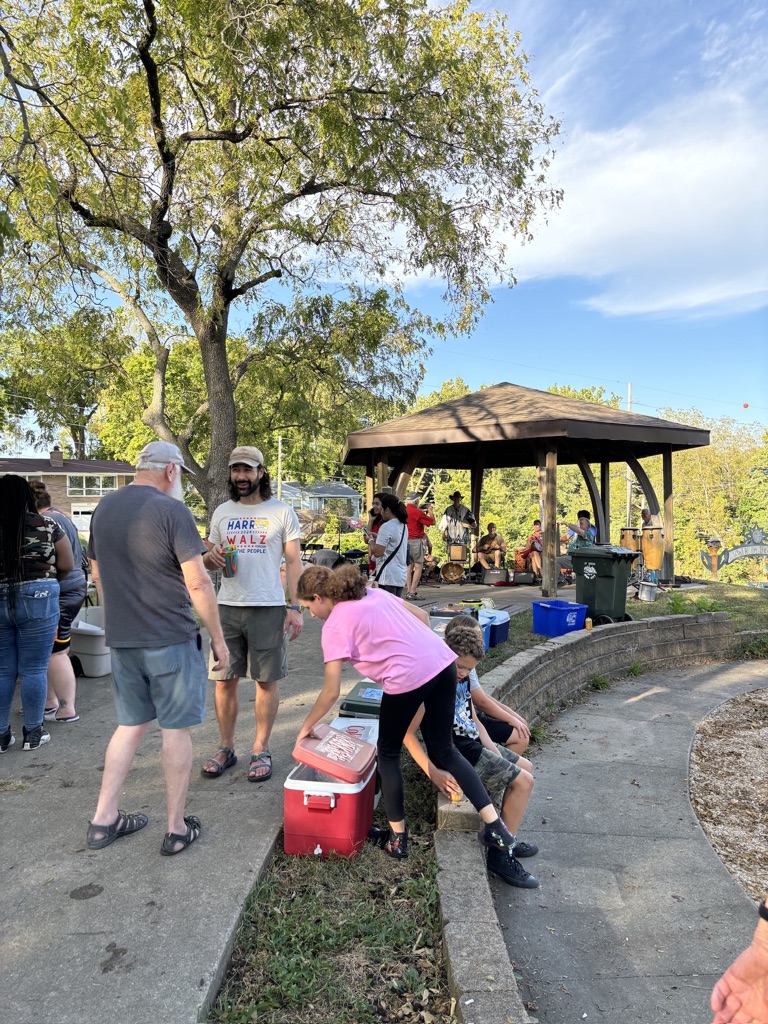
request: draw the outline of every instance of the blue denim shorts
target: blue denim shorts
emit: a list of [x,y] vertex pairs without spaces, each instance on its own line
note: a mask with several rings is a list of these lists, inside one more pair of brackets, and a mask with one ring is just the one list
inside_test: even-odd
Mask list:
[[200,724],[204,720],[207,683],[207,674],[198,638],[170,646],[157,648],[111,648],[112,685],[118,724],[126,726],[141,725],[156,719],[162,729],[181,729]]

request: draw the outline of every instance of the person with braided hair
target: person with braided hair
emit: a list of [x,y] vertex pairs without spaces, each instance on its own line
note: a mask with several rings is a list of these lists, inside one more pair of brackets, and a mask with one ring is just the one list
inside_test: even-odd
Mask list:
[[514,839],[498,815],[492,801],[469,762],[457,751],[452,735],[456,687],[455,655],[431,629],[426,612],[379,588],[368,588],[356,567],[348,566],[333,570],[320,566],[309,566],[300,578],[297,593],[313,617],[323,620],[322,641],[325,670],[324,685],[300,730],[297,741],[313,735],[313,727],[329,712],[339,697],[343,664],[349,661],[359,673],[379,683],[383,690],[379,720],[378,761],[383,800],[390,828],[382,847],[393,859],[404,859],[408,852],[408,834],[404,819],[403,784],[400,759],[405,733],[416,712],[423,706],[422,733],[431,762],[440,773],[449,773],[474,805],[484,824],[477,837],[484,846],[506,850],[514,845]]

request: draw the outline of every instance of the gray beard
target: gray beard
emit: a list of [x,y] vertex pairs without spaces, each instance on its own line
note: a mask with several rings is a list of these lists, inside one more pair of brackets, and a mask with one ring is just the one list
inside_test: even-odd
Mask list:
[[184,491],[181,476],[181,470],[177,468],[177,474],[174,480],[169,496],[179,501],[184,501]]

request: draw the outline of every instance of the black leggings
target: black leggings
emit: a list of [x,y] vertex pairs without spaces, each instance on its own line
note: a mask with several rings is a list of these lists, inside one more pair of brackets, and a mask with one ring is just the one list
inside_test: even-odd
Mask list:
[[430,760],[435,766],[452,774],[467,797],[478,811],[489,805],[492,801],[472,766],[459,752],[452,742],[456,691],[456,669],[453,663],[418,689],[398,694],[383,693],[379,720],[378,765],[381,780],[382,796],[388,820],[392,822],[402,821],[404,817],[403,782],[400,761],[403,739],[414,716],[423,703],[425,709],[420,728]]

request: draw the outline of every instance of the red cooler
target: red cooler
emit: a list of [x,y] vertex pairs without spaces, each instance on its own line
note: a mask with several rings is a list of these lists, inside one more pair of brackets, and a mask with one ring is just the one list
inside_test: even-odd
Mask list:
[[284,848],[286,853],[327,857],[331,855],[354,856],[358,853],[372,824],[375,786],[375,747],[356,736],[325,725],[318,725],[314,728],[320,739],[305,739],[294,748],[294,757],[303,762],[293,769],[284,783]]

